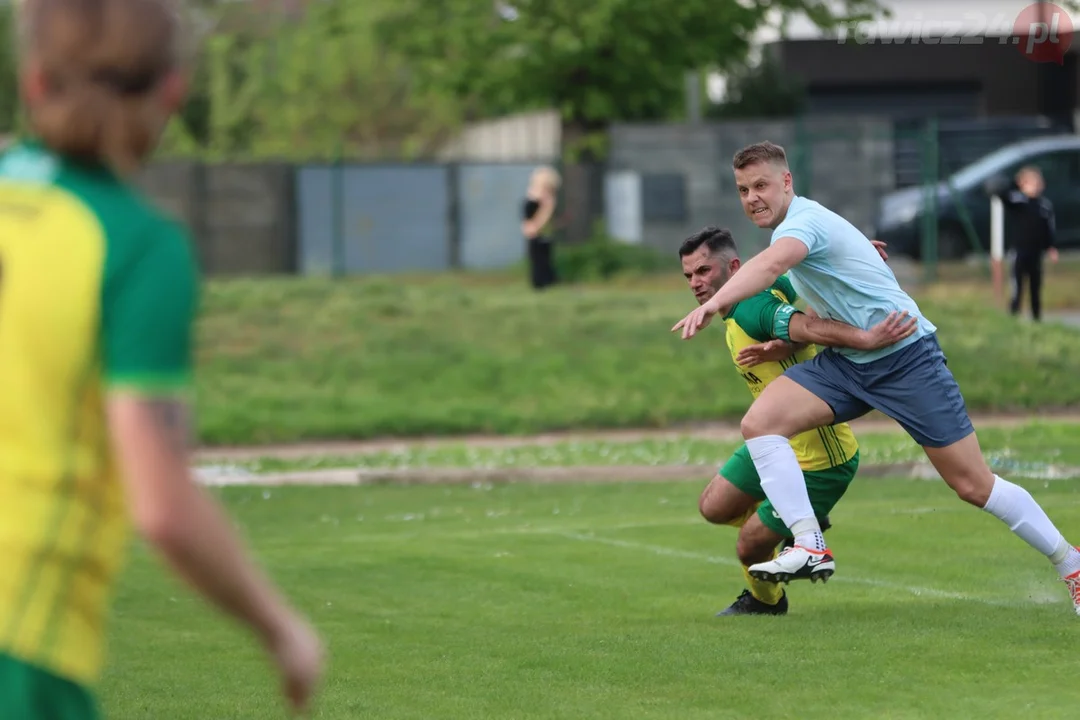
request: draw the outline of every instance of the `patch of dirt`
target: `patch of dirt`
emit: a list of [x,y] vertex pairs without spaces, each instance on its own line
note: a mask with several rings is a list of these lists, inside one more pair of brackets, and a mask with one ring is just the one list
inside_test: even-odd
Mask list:
[[[659,482],[689,480],[701,480],[704,485],[715,472],[715,467],[702,465],[666,465],[662,466],[593,466],[478,469],[463,468],[367,469],[334,469],[258,474],[201,472],[203,484],[233,486],[240,485],[265,486],[306,485],[318,486],[345,485],[351,486],[388,484],[403,485],[459,484],[481,485],[522,482],[541,483],[624,482]],[[911,472],[916,463],[901,463],[892,465],[867,467],[865,472],[860,467],[860,475],[906,474]]]
[[[660,429],[590,430],[559,431],[525,436],[493,435],[472,435],[425,437],[405,437],[351,441],[310,442],[259,446],[225,446],[199,448],[194,455],[196,463],[232,462],[262,458],[292,459],[304,457],[338,455],[343,456],[463,444],[479,448],[505,448],[527,446],[541,446],[574,441],[590,441],[631,442],[647,440],[666,440],[682,438],[707,438],[730,441],[741,438],[738,424],[729,422],[689,424]],[[1054,411],[973,415],[972,420],[976,428],[1018,426],[1034,420],[1045,420],[1080,423],[1080,409]],[[900,429],[894,421],[876,413],[850,423],[856,433],[893,432]]]
[[[251,486],[264,487],[297,485],[326,486],[464,484],[478,486],[521,482],[534,483],[666,482],[699,480],[703,485],[712,478],[716,467],[708,465],[664,465],[660,466],[599,466],[478,469],[466,468],[334,469],[255,474],[199,470],[203,484],[214,486]],[[938,474],[927,461],[860,465],[857,478],[906,477],[919,480],[939,480]],[[1080,467],[1048,466],[1038,472],[1038,478],[1053,480],[1080,477]]]

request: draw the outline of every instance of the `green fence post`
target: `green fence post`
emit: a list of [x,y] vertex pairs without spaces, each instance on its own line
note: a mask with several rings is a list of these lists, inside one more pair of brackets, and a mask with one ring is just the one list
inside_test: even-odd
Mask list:
[[936,280],[938,258],[937,217],[938,147],[938,131],[936,118],[932,118],[925,123],[922,141],[922,168],[921,176],[924,200],[922,214],[922,257],[925,281],[930,282]]
[[950,178],[946,178],[946,185],[952,201],[956,208],[966,235],[971,245],[973,251],[983,256],[983,260],[982,264],[985,272],[989,276],[990,268],[987,258],[983,253],[985,249],[981,242],[967,207],[961,200]]
[[333,196],[332,209],[332,238],[333,246],[332,277],[341,278],[345,273],[344,242],[343,232],[344,228],[343,215],[344,211],[343,170],[343,150],[339,142],[332,168],[332,192]]
[[798,194],[807,197],[811,197],[813,192],[812,187],[812,140],[806,128],[803,115],[798,115],[796,119],[794,131],[795,135],[795,176],[797,180]]

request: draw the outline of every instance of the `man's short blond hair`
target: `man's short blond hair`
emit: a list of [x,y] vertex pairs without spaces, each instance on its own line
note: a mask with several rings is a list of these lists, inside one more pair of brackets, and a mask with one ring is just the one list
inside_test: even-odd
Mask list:
[[751,165],[766,162],[786,168],[788,167],[786,152],[782,146],[766,141],[747,146],[735,153],[733,160],[733,170],[740,170]]

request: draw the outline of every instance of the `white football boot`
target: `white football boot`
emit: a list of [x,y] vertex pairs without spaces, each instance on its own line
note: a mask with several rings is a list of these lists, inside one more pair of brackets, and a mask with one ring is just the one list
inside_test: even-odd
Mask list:
[[[773,560],[749,566],[748,571],[751,576],[761,581],[786,583],[798,579],[809,579],[813,582],[828,580],[835,573],[835,562],[829,550],[817,551],[796,545],[786,549]],[[1078,576],[1075,584],[1080,584],[1080,576]],[[1079,596],[1074,592],[1074,601]]]

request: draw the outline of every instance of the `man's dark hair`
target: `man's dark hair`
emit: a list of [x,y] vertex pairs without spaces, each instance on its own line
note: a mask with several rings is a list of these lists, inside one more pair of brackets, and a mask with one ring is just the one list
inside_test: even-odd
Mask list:
[[703,245],[707,246],[712,254],[725,253],[737,254],[737,248],[734,238],[729,230],[713,226],[708,226],[687,238],[680,247],[679,252],[680,259],[695,252]]

